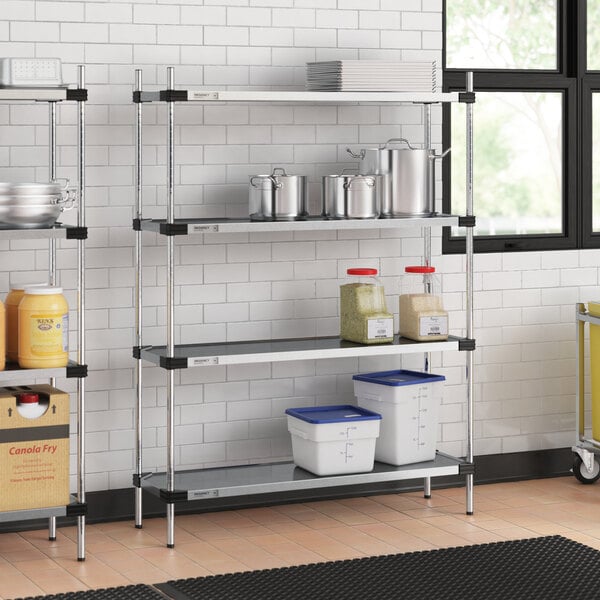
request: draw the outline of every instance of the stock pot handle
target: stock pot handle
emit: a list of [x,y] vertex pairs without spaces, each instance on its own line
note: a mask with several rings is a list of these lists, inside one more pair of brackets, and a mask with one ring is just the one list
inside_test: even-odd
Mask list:
[[380,145],[380,149],[386,149],[388,145],[392,144],[393,143],[406,143],[409,149],[414,150],[418,149],[417,148],[412,146],[409,141],[405,138],[392,138],[387,140],[387,142],[381,146]]
[[253,187],[259,187],[253,182],[256,180],[261,180],[259,181],[267,180],[271,181],[272,186],[272,190],[273,189],[281,188],[282,184],[277,182],[272,174],[271,176],[264,177],[254,176],[250,178],[250,185]]
[[[271,177],[273,177],[277,175],[277,174],[288,177],[287,176],[287,174],[284,168],[280,167],[274,167],[272,172]],[[276,173],[279,172],[281,173]]]
[[443,159],[451,150],[451,148],[448,148],[440,154],[439,155],[434,152],[430,155],[430,157],[432,160]]
[[347,153],[354,158],[362,160],[365,158],[366,153],[365,149],[359,150],[361,151],[357,154],[352,151],[351,148],[347,147],[346,150]]
[[370,176],[358,176],[343,184],[344,189],[348,190],[351,186],[354,181],[358,180],[365,181],[368,187],[374,187],[375,185],[375,178]]

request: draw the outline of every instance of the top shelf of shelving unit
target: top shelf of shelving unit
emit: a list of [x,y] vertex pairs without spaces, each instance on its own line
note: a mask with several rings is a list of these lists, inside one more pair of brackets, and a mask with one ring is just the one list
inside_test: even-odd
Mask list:
[[26,101],[47,102],[70,101],[87,101],[87,90],[79,88],[75,89],[62,87],[42,88],[26,87],[28,88],[6,87],[0,89],[0,101]]
[[242,103],[259,102],[274,103],[278,102],[289,103],[388,103],[414,103],[423,104],[453,102],[472,102],[475,94],[464,92],[430,93],[404,92],[318,92],[296,91],[241,91],[191,90],[163,90],[151,92],[134,92],[133,98],[134,102],[164,102],[168,101],[183,102],[238,102]]

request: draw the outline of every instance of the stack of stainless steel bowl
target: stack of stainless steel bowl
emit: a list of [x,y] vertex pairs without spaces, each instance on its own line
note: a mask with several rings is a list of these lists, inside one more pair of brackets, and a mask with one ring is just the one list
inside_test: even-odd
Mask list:
[[7,228],[41,228],[52,227],[63,210],[67,210],[73,207],[75,202],[74,189],[68,187],[68,180],[63,182],[54,181],[47,183],[16,183],[0,182],[0,227]]

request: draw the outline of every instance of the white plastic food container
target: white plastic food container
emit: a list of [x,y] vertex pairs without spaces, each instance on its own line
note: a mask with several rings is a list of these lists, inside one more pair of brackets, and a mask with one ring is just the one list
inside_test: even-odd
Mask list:
[[444,376],[405,370],[395,370],[382,372],[354,375],[354,391],[360,406],[381,414],[382,418],[380,435],[376,442],[375,459],[393,465],[400,465],[433,460],[436,453],[437,431],[439,407],[442,397]]
[[329,406],[287,409],[288,429],[291,434],[294,462],[299,466],[319,476],[366,472],[373,470],[374,461],[375,443],[378,436],[381,419],[380,415],[365,409],[348,405]]

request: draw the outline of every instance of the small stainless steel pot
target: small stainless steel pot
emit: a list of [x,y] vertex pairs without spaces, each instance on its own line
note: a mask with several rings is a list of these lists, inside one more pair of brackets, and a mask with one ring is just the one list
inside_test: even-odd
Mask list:
[[373,219],[379,217],[381,200],[382,177],[377,175],[359,175],[355,174],[349,175],[344,174],[340,175],[325,175],[322,180],[323,194],[322,199],[323,203],[322,216],[327,218],[344,219]]
[[274,168],[271,175],[258,175],[250,177],[249,200],[249,212],[251,220],[293,220],[305,218],[308,214],[307,176],[299,175],[288,175],[284,168]]
[[[432,150],[415,148],[410,145],[409,141],[403,138],[392,138],[380,147],[363,149],[357,155],[347,147],[347,152],[353,157],[361,160],[360,172],[366,174],[376,174],[385,176],[384,188],[382,194],[381,217],[426,216],[435,212],[435,160],[443,158],[451,150],[449,149],[438,155]],[[388,146],[404,142],[409,148],[392,148]]]

